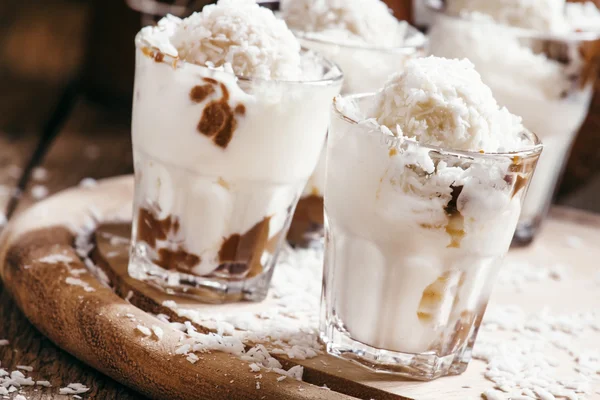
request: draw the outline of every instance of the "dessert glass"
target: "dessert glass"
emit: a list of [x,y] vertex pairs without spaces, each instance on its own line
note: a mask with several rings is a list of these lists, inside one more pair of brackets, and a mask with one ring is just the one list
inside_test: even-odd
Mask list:
[[532,241],[548,211],[559,179],[566,163],[573,141],[587,114],[597,73],[600,50],[600,33],[576,32],[561,34],[548,34],[445,14],[441,6],[430,4],[430,8],[435,11],[435,22],[430,35],[431,52],[435,55],[452,58],[468,58],[474,63],[484,82],[492,89],[494,96],[500,105],[505,106],[513,113],[522,116],[524,125],[538,135],[544,144],[544,150],[527,194],[513,243],[517,245],[526,245]]
[[325,138],[331,100],[341,89],[342,75],[336,65],[309,52],[303,53],[303,59],[319,79],[309,81],[272,81],[237,77],[230,73],[184,62],[162,53],[138,36],[136,43],[136,68],[132,128],[135,177],[134,217],[129,275],[171,293],[192,296],[201,301],[218,303],[239,300],[261,301],[266,296],[275,263],[285,239],[290,220],[300,194],[316,164]]
[[[428,380],[465,371],[501,260],[509,249],[526,191],[542,147],[533,133],[523,131],[523,138],[531,144],[521,151],[502,153],[468,152],[423,145],[409,139],[402,140],[370,124],[356,122],[335,99],[327,145],[327,168],[325,202],[325,257],[320,326],[320,336],[330,354],[354,361],[376,372],[392,373],[418,380]],[[365,111],[371,107],[374,95],[347,96]]]
[[[401,72],[405,63],[412,58],[424,56],[427,50],[427,37],[408,24],[405,36],[404,45],[399,47],[379,47],[367,44],[331,39],[317,33],[294,32],[303,47],[317,52],[338,65],[344,73],[344,81],[341,93],[347,94],[373,92],[382,87],[391,74]],[[291,224],[287,239],[292,245],[303,247],[322,239],[323,235],[323,197],[325,181],[325,148],[323,148],[318,165],[303,191]]]

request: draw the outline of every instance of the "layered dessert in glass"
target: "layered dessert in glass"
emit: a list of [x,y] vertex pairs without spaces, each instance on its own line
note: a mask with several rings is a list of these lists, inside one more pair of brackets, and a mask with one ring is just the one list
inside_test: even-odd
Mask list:
[[294,208],[307,180],[316,166],[325,138],[331,101],[341,88],[342,74],[334,64],[311,52],[301,50],[300,44],[283,21],[277,19],[270,10],[260,7],[252,0],[222,0],[185,19],[167,16],[155,27],[143,28],[136,38],[136,67],[132,127],[135,174],[134,220],[129,274],[169,292],[188,295],[209,303],[243,299],[260,300],[265,297],[278,253],[284,241]]
[[600,12],[593,3],[567,3],[563,0],[543,0],[534,2],[522,0],[490,1],[484,0],[447,0],[445,6],[433,5],[436,16],[430,37],[432,54],[452,58],[467,58],[474,63],[483,80],[492,90],[499,103],[522,117],[525,126],[536,133],[544,143],[545,148],[525,202],[515,237],[515,244],[526,244],[531,242],[549,208],[555,189],[575,136],[586,116],[592,95],[600,51]]
[[414,379],[429,380],[445,375],[462,373],[470,362],[472,348],[502,259],[509,247],[521,212],[523,201],[542,147],[536,136],[522,126],[520,119],[498,104],[469,61],[429,57],[409,61],[403,73],[391,77],[382,90],[374,94],[336,97],[327,144],[325,263],[320,332],[329,353],[361,364],[375,371],[397,374]]
[[[340,66],[344,73],[343,93],[353,93],[374,92],[383,85],[390,74],[401,70],[406,61],[425,54],[427,41],[425,36],[404,21],[398,21],[392,14],[385,3],[380,0],[281,0],[280,5],[280,15],[294,32],[303,47],[316,51]],[[323,197],[325,181],[325,149],[319,163],[305,188],[295,213],[288,235],[288,241],[295,246],[309,245],[316,239],[321,240],[323,233]]]

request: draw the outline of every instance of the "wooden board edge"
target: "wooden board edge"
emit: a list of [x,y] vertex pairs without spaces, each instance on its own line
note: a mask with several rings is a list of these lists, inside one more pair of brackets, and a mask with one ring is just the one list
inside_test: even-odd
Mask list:
[[[105,287],[90,273],[79,274],[72,272],[85,268],[74,248],[74,232],[85,225],[90,216],[90,207],[94,208],[95,217],[117,215],[129,198],[133,181],[131,177],[108,179],[92,189],[69,189],[35,205],[21,214],[7,226],[0,240],[0,262],[3,279],[19,307],[36,328],[64,350],[110,377],[152,398],[191,399],[204,399],[207,395],[214,399],[254,399],[258,395],[280,399],[316,399],[331,400],[352,398],[334,391],[328,391],[310,384],[289,379],[278,383],[276,373],[266,372],[258,394],[256,386],[256,379],[246,363],[231,355],[214,351],[193,365],[183,356],[175,355],[182,333],[130,304]],[[138,325],[149,327],[158,325],[165,333],[160,341],[135,332]],[[47,262],[44,258],[61,253],[73,261]],[[66,282],[67,278],[79,279],[75,284]]]

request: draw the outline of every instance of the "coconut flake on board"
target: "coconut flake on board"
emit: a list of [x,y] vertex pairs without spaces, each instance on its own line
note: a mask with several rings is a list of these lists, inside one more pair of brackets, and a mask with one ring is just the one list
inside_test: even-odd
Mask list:
[[[205,334],[198,332],[191,323],[172,323],[173,327],[188,333],[189,338],[183,340],[176,352],[185,356],[217,350],[233,354],[249,362],[249,372],[255,373],[264,369],[278,373],[282,381],[286,377],[302,380],[302,370],[300,365],[285,371],[274,355],[284,355],[293,359],[308,359],[324,352],[318,341],[318,315],[323,255],[322,249],[306,249],[294,250],[286,248],[275,270],[270,295],[271,307],[259,313],[245,312],[210,314],[186,308],[171,300],[163,302],[163,306],[170,308],[179,316],[216,332]],[[588,349],[579,349],[572,345],[584,332],[600,332],[600,314],[591,312],[555,315],[547,309],[528,315],[517,305],[491,307],[484,320],[473,357],[487,364],[484,376],[496,385],[481,395],[489,399],[527,398],[542,399],[546,391],[556,398],[577,398],[590,392],[590,386],[595,378],[592,371],[598,371],[598,357]],[[510,283],[514,290],[524,290],[528,285],[550,280],[566,280],[570,278],[565,265],[508,262],[500,280]],[[547,354],[554,352],[564,351],[575,363],[571,375],[567,376],[557,370],[557,361]],[[498,331],[510,333],[509,337],[501,341],[493,340],[490,333]],[[245,344],[252,344],[251,349],[245,350]]]
[[76,395],[79,394],[84,393],[90,390],[90,388],[80,383],[71,383],[66,387],[60,388],[59,393],[64,395],[65,394],[72,394]]

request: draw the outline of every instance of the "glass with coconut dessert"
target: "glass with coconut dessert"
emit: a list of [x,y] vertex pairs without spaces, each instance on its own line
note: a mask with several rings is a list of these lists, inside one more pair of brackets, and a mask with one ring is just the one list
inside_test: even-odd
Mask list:
[[258,301],[266,296],[273,269],[298,199],[317,162],[325,137],[331,101],[341,88],[342,74],[336,66],[313,53],[304,51],[284,21],[278,20],[270,10],[260,7],[252,0],[222,0],[185,19],[167,16],[155,27],[143,28],[136,38],[136,68],[132,128],[135,175],[134,216],[129,274],[167,291],[194,297],[204,302],[220,302],[244,299]]
[[403,73],[391,77],[382,90],[375,94],[340,96],[334,102],[328,140],[325,203],[325,258],[320,333],[329,353],[356,362],[378,372],[394,373],[414,379],[427,380],[463,372],[469,363],[473,346],[501,260],[509,248],[521,210],[523,200],[542,147],[536,136],[525,129],[518,118],[497,104],[490,89],[484,84],[470,62],[429,57],[409,61]]
[[[280,15],[294,32],[303,47],[316,51],[340,66],[344,73],[343,94],[373,92],[382,87],[390,74],[401,70],[407,60],[425,55],[427,40],[425,36],[406,22],[397,20],[382,0],[281,0],[280,5]],[[325,181],[325,147],[317,166],[306,186],[296,209],[288,235],[288,241],[295,246],[305,246],[323,238],[323,197]]]
[[527,196],[515,236],[514,244],[527,244],[531,242],[547,212],[574,139],[587,114],[597,73],[600,50],[600,12],[593,3],[566,3],[562,0],[545,0],[533,2],[521,0],[493,1],[482,0],[447,0],[446,6],[430,5],[435,11],[435,23],[430,36],[431,54],[445,57],[470,59],[500,104],[522,117],[525,126],[539,135],[545,147]]

